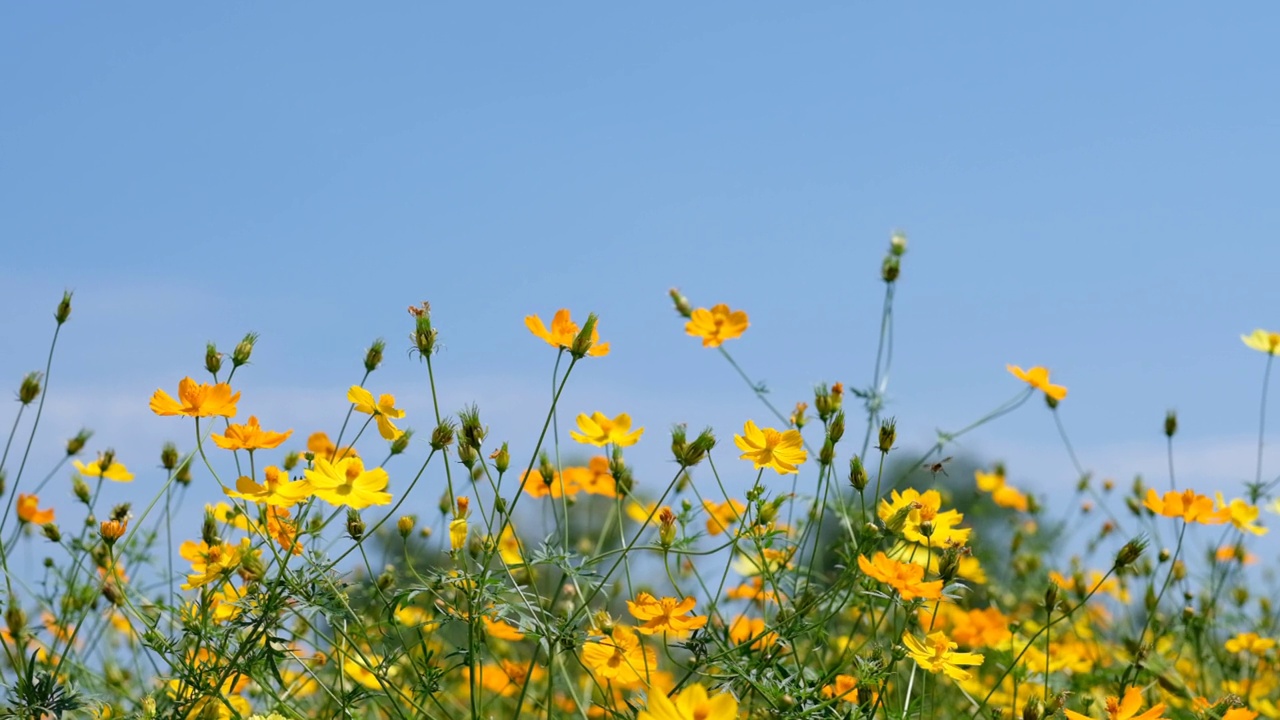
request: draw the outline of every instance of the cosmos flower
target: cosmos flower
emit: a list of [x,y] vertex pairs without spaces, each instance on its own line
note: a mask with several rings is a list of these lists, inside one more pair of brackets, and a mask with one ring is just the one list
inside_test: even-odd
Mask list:
[[929,633],[923,641],[909,632],[903,635],[902,640],[909,654],[921,668],[933,673],[944,673],[955,680],[964,681],[969,680],[972,674],[963,667],[979,665],[983,662],[984,656],[980,654],[954,651],[958,644],[949,640],[942,631]]
[[230,386],[226,383],[208,384],[201,384],[189,377],[184,377],[178,384],[178,401],[161,389],[156,390],[150,402],[150,408],[156,415],[167,416],[209,417],[218,416],[230,418],[236,415],[240,392],[232,394]]
[[644,432],[644,427],[631,431],[632,420],[628,414],[622,413],[611,419],[599,412],[595,412],[590,416],[579,414],[576,419],[578,431],[570,431],[571,438],[580,443],[601,446],[611,443],[619,447],[628,447],[634,445]]
[[647,592],[639,592],[634,601],[627,600],[628,610],[641,624],[636,627],[637,631],[646,634],[665,633],[679,637],[683,637],[693,630],[701,628],[707,623],[707,616],[690,615],[696,604],[696,600],[691,597],[680,599],[669,597],[659,599]]
[[[554,347],[564,350],[571,349],[579,332],[579,326],[570,319],[570,312],[566,309],[559,309],[553,317],[550,332],[538,315],[530,315],[525,317],[525,324],[532,333]],[[607,355],[609,351],[609,343],[598,343],[598,330],[593,326],[590,338],[590,346],[585,354],[594,357]]]
[[738,701],[730,694],[723,692],[711,696],[701,683],[694,683],[687,686],[678,694],[672,698],[656,688],[650,688],[645,708],[638,713],[637,720],[736,720],[739,715]]
[[799,431],[792,429],[780,432],[772,428],[759,428],[749,419],[744,425],[744,435],[735,435],[735,443],[742,452],[741,459],[750,460],[757,470],[768,467],[780,474],[798,473],[797,466],[806,460],[807,454],[803,447],[803,441]]
[[224,435],[212,434],[211,438],[218,447],[230,450],[240,450],[273,449],[277,447],[290,437],[293,430],[282,432],[263,431],[256,416],[250,416],[246,423],[229,425]]
[[[1166,707],[1164,703],[1157,704],[1144,713],[1137,714],[1143,703],[1141,691],[1135,687],[1130,687],[1126,690],[1122,701],[1115,697],[1107,697],[1105,707],[1106,716],[1107,720],[1163,720],[1161,716]],[[1070,720],[1093,720],[1090,717],[1064,708],[1063,711]]]
[[393,395],[387,394],[381,394],[376,403],[371,392],[361,387],[352,385],[348,391],[347,398],[354,406],[355,410],[364,414],[371,415],[376,419],[380,435],[386,440],[393,441],[400,437],[403,433],[390,420],[404,418],[404,411],[395,407],[395,399]]
[[748,314],[741,310],[731,311],[727,304],[717,304],[709,310],[704,308],[693,309],[685,328],[688,335],[701,338],[703,347],[718,347],[726,340],[740,337],[749,326]]
[[385,491],[389,478],[383,467],[366,471],[360,458],[349,457],[332,463],[318,456],[314,462],[314,469],[305,470],[305,478],[310,484],[315,496],[335,506],[347,506],[358,510],[374,505],[391,504],[391,495]]
[[1006,369],[1013,375],[1036,389],[1043,391],[1046,395],[1056,401],[1060,401],[1067,396],[1067,387],[1051,384],[1049,380],[1049,370],[1041,366],[1032,367],[1025,371],[1021,367],[1009,364]]
[[1241,338],[1245,345],[1250,348],[1273,355],[1280,354],[1280,333],[1270,332],[1263,329],[1256,329],[1251,335],[1242,335]]

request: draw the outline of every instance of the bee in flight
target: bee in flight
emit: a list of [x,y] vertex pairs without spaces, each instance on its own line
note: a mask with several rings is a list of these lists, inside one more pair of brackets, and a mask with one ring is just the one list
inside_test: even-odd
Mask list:
[[944,467],[944,464],[952,460],[951,455],[936,462],[931,463],[927,462],[922,465],[922,467],[930,471],[935,476],[939,473],[949,477]]

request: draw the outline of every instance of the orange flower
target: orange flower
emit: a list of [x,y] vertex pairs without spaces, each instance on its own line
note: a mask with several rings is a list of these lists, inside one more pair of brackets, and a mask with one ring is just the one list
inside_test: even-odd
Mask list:
[[643,650],[634,631],[622,625],[614,626],[612,634],[597,642],[587,642],[582,645],[581,660],[599,680],[611,681],[624,685],[638,684],[648,673],[650,669],[657,669],[657,654],[651,650],[647,653]]
[[551,482],[547,482],[539,470],[534,469],[524,476],[522,481],[525,492],[534,497],[546,497],[559,498],[563,496],[574,496],[583,489],[577,484],[576,474],[567,472],[563,475],[555,473]]
[[[1131,687],[1126,690],[1122,700],[1115,697],[1107,697],[1105,707],[1106,716],[1108,720],[1163,720],[1161,716],[1166,707],[1164,703],[1157,704],[1147,711],[1139,715],[1138,711],[1143,703],[1141,691],[1135,687]],[[1064,713],[1071,720],[1092,720],[1087,716],[1070,710],[1064,709]]]
[[771,647],[778,641],[779,637],[776,632],[766,632],[766,622],[760,618],[749,618],[745,616],[739,616],[731,624],[729,630],[729,637],[732,642],[739,645],[749,642],[752,649],[763,651]]
[[878,552],[869,562],[865,556],[858,556],[858,565],[865,574],[894,588],[905,601],[921,598],[932,600],[940,599],[943,586],[942,580],[922,582],[926,568],[914,564],[898,562],[890,558],[883,552]]
[[[525,324],[532,333],[554,347],[564,350],[572,348],[579,331],[578,325],[571,321],[569,309],[560,309],[554,314],[550,331],[549,332],[538,315],[525,316]],[[590,346],[585,354],[593,357],[607,355],[609,351],[609,343],[598,343],[598,330],[593,326],[590,339]]]
[[1027,496],[1012,486],[1007,485],[1003,472],[997,468],[997,472],[987,473],[980,470],[975,471],[975,480],[980,491],[991,493],[991,499],[998,506],[1017,510],[1021,512],[1027,512],[1029,508],[1029,502]]
[[16,510],[19,520],[24,523],[31,523],[37,525],[43,525],[54,521],[54,509],[39,510],[38,505],[39,501],[38,496],[19,493],[17,499]]
[[703,501],[704,509],[707,513],[706,527],[709,534],[713,536],[726,532],[729,525],[738,521],[746,509],[742,503],[732,498],[723,503],[718,504],[708,500]]
[[182,415],[192,417],[205,417],[220,416],[230,418],[235,416],[237,411],[236,405],[240,397],[240,392],[232,394],[230,386],[226,383],[208,384],[200,384],[188,376],[179,381],[178,391],[180,402],[160,388],[155,392],[150,402],[150,409],[158,415],[165,416]]
[[1182,492],[1170,491],[1161,498],[1154,489],[1149,489],[1143,505],[1155,513],[1169,518],[1180,518],[1189,523],[1193,522],[1209,525],[1223,524],[1232,518],[1229,509],[1215,510],[1214,502],[1209,497],[1197,494],[1189,489]]
[[218,447],[231,450],[275,449],[291,436],[293,430],[282,432],[266,431],[262,429],[256,416],[250,416],[246,424],[229,424],[224,435],[212,434],[211,438]]
[[691,631],[704,627],[707,621],[707,616],[688,616],[697,603],[692,597],[681,599],[666,596],[660,600],[646,592],[640,592],[634,601],[627,601],[628,610],[641,624],[635,629],[643,634],[668,633],[678,637],[683,637]]
[[694,309],[685,328],[688,335],[701,338],[703,347],[719,347],[725,340],[740,337],[750,325],[746,311],[731,311],[727,304],[718,304],[709,310],[704,308]]
[[856,703],[858,699],[856,692],[858,686],[858,682],[856,678],[850,675],[838,674],[834,682],[823,687],[822,694],[828,698],[837,698],[852,703]]
[[1049,397],[1056,401],[1060,401],[1066,397],[1068,391],[1066,387],[1049,383],[1049,370],[1041,366],[1032,367],[1025,371],[1021,367],[1009,364],[1006,369],[1013,375],[1033,387],[1042,391]]
[[482,620],[484,624],[486,633],[490,637],[510,641],[517,641],[525,638],[525,634],[517,628],[506,622],[500,619],[492,619],[487,616],[483,616]]
[[569,487],[576,487],[589,494],[600,495],[606,497],[617,497],[616,484],[610,472],[608,457],[602,455],[591,458],[587,467],[566,467],[563,472],[565,484]]

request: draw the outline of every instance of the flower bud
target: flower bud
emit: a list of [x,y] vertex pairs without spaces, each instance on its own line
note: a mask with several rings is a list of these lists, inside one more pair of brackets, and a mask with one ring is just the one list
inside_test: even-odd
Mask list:
[[92,431],[85,429],[81,429],[75,436],[67,441],[66,450],[67,457],[73,456],[82,451],[86,444],[88,439],[92,437]]
[[433,328],[430,316],[430,304],[424,301],[420,307],[410,306],[408,311],[415,319],[415,328],[410,338],[415,350],[424,358],[428,357],[436,350],[438,338],[438,332]]
[[127,529],[127,520],[119,520],[114,519],[101,522],[99,529],[99,533],[103,541],[110,547],[114,545],[125,533]]
[[123,595],[113,582],[106,582],[101,589],[101,594],[108,602],[114,606],[122,606],[124,599]]
[[827,427],[827,435],[832,443],[836,443],[840,441],[845,431],[845,415],[842,410],[836,412],[832,417]]
[[185,486],[189,485],[192,481],[191,470],[192,464],[188,462],[179,466],[173,480],[179,484]]
[[1049,583],[1044,596],[1044,606],[1051,612],[1056,605],[1059,591],[1059,585],[1051,580]]
[[174,470],[177,466],[179,459],[179,452],[177,446],[171,442],[167,442],[162,446],[161,459],[161,463],[163,468],[168,471]]
[[408,515],[400,517],[397,522],[397,530],[401,537],[406,539],[412,532],[416,523],[415,517]]
[[676,461],[683,464],[688,445],[687,434],[687,425],[683,424],[673,425],[671,429],[671,447],[672,453]]
[[797,429],[802,429],[806,423],[807,418],[805,414],[808,408],[807,403],[801,402],[797,402],[795,408],[789,418],[789,424]]
[[659,542],[665,548],[670,547],[676,538],[676,516],[669,507],[662,507],[658,514],[659,526]]
[[125,522],[130,514],[131,504],[129,503],[122,503],[113,507],[110,517],[114,520]]
[[1057,399],[1047,394],[1045,394],[1044,398],[1047,406],[1052,410],[1056,409],[1059,403]]
[[1126,543],[1117,553],[1113,566],[1117,569],[1131,565],[1139,559],[1150,543],[1143,537],[1138,537]]
[[500,448],[490,455],[490,459],[494,461],[494,466],[499,474],[504,473],[509,467],[510,459],[510,455],[507,442],[503,442]]
[[882,420],[879,432],[879,440],[878,447],[882,453],[886,453],[891,450],[896,439],[896,421],[892,418]]
[[832,406],[830,390],[826,384],[823,383],[815,387],[814,394],[814,407],[820,420],[825,421],[831,416],[834,410]]
[[52,522],[42,525],[42,532],[47,539],[55,543],[60,542],[61,538],[60,530],[56,524]]
[[571,354],[576,358],[580,359],[586,356],[592,346],[592,335],[596,328],[598,318],[595,313],[590,313],[578,334],[575,338],[570,348]]
[[348,536],[353,540],[359,542],[363,537],[367,526],[356,509],[348,509],[347,515],[346,526]]
[[478,458],[478,454],[475,447],[465,442],[458,444],[457,450],[460,463],[470,471],[474,469]]
[[389,451],[391,455],[396,455],[404,453],[407,449],[414,432],[411,428],[406,428],[391,442]]
[[449,446],[453,443],[455,436],[455,428],[451,420],[445,419],[440,422],[432,432],[430,443],[433,450],[440,451]]
[[91,492],[86,482],[78,475],[73,475],[72,481],[73,483],[73,493],[78,500],[87,505],[91,499]]
[[1166,437],[1171,438],[1176,434],[1178,424],[1176,411],[1172,409],[1169,409],[1166,414],[1164,424],[1164,430]]
[[824,441],[818,457],[820,465],[825,466],[831,465],[835,457],[834,443],[829,436]]
[[473,404],[458,413],[458,417],[461,425],[461,431],[462,441],[477,450],[481,447],[488,431],[481,423],[477,406]]
[[859,456],[855,455],[850,460],[849,482],[856,491],[861,492],[866,488],[869,478],[867,473]]
[[687,298],[680,293],[677,288],[671,288],[668,293],[674,304],[676,310],[679,314],[687,319],[692,317],[692,308]]
[[217,524],[216,520],[211,512],[206,511],[202,524],[201,531],[201,537],[204,542],[212,547],[220,542],[217,531]]
[[891,235],[890,248],[890,253],[896,257],[900,257],[905,254],[907,247],[907,238],[904,232],[900,231],[896,231]]
[[217,351],[216,345],[212,342],[209,342],[206,347],[205,364],[206,370],[216,377],[221,368],[223,354]]
[[236,368],[248,363],[257,340],[259,336],[255,333],[250,332],[237,344],[232,353],[232,359],[233,367]]
[[41,391],[42,372],[32,372],[25,375],[21,383],[17,398],[22,405],[28,405],[38,397]]
[[375,340],[367,350],[364,360],[364,366],[367,372],[371,373],[379,367],[382,362],[386,343],[380,338]]
[[898,279],[900,272],[900,262],[897,256],[891,255],[887,255],[882,263],[881,274],[882,280],[887,283],[893,283]]
[[71,310],[71,303],[72,293],[69,291],[64,291],[64,295],[59,302],[55,311],[55,319],[58,325],[64,324],[69,317]]
[[1044,705],[1040,698],[1033,693],[1024,705],[1021,716],[1022,720],[1041,720],[1044,716]]

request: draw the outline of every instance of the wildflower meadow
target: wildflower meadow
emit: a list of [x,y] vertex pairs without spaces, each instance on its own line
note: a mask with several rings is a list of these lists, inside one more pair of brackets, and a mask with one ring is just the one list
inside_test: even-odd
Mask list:
[[[280,427],[277,408],[236,385],[254,366],[254,333],[225,350],[211,343],[185,377],[155,377],[155,394],[135,400],[168,423],[180,441],[155,448],[154,457],[125,457],[112,450],[112,437],[128,428],[90,428],[70,438],[49,437],[40,424],[46,399],[59,392],[59,338],[77,330],[72,293],[54,304],[47,354],[27,358],[36,370],[20,379],[0,465],[0,560],[4,569],[0,716],[14,718],[480,719],[729,720],[734,718],[1232,720],[1280,717],[1280,611],[1275,600],[1277,478],[1263,476],[1268,386],[1280,332],[1223,328],[1223,341],[1258,357],[1258,403],[1238,410],[1259,417],[1256,476],[1227,495],[1187,486],[1177,476],[1178,417],[1163,418],[1169,465],[1144,478],[1095,478],[1076,458],[1059,407],[1074,400],[1048,358],[1008,358],[1007,392],[923,449],[899,446],[899,425],[930,426],[931,418],[885,415],[884,383],[892,363],[895,295],[911,290],[906,236],[895,233],[882,257],[865,263],[884,289],[879,326],[861,345],[874,355],[873,376],[815,378],[811,397],[783,399],[765,390],[750,357],[734,354],[735,340],[747,333],[782,336],[784,329],[751,320],[751,298],[687,298],[677,290],[645,300],[673,305],[669,328],[758,398],[757,412],[731,427],[653,426],[621,406],[565,406],[561,392],[636,337],[617,336],[590,308],[534,308],[499,329],[525,348],[511,362],[534,363],[550,377],[534,437],[494,437],[485,422],[488,407],[441,405],[452,358],[437,352],[460,318],[437,314],[427,302],[408,307],[402,336],[374,342],[350,363],[351,384],[331,389],[330,414],[305,427]],[[958,441],[978,427],[1046,413],[1074,465],[1073,502],[1049,504],[999,464],[967,469],[951,459]],[[418,384],[389,388],[377,371],[390,360],[420,364]],[[648,468],[627,455],[639,444],[659,445],[670,462]],[[429,395],[433,412],[414,418],[399,400]],[[102,490],[127,483],[129,502],[107,506]],[[62,459],[45,468],[30,459],[65,442]],[[744,473],[753,478],[741,493],[725,477]]]

